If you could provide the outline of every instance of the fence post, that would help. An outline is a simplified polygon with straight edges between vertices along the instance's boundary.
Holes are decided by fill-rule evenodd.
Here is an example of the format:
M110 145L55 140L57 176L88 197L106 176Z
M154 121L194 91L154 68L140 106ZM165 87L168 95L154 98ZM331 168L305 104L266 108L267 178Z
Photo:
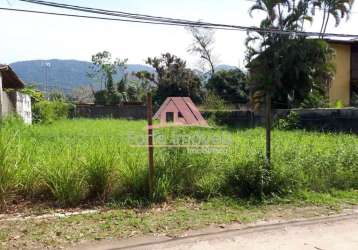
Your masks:
M148 161L149 173L148 178L149 194L151 199L153 195L154 171L154 156L153 137L153 126L152 117L153 114L152 109L152 97L151 93L147 93L147 111L148 131Z
M271 167L270 166L271 158L271 134L272 120L272 116L271 111L272 113L271 100L271 95L270 91L267 91L266 94L266 109L265 120L266 130L266 160L267 168Z

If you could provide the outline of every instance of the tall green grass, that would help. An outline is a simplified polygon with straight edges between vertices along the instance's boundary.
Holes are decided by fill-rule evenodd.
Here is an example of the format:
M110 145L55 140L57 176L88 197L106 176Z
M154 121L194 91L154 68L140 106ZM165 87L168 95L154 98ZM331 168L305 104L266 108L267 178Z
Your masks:
M230 139L226 146L221 148L210 147L196 148L155 148L155 166L156 170L154 199L158 201L183 196L203 198L219 196L234 196L240 198L256 198L262 190L266 196L276 195L280 196L301 191L329 192L333 190L343 190L358 189L358 139L356 135L340 134L328 134L299 131L273 131L272 173L268 176L264 171L264 129L256 129L240 131L204 128L168 128L155 131L155 144L192 144L213 145L223 142L215 142L215 138L224 137ZM50 124L27 126L21 124L16 120L2 122L0 140L0 199L3 203L15 194L37 201L52 201L60 206L73 206L90 201L122 200L127 201L145 199L148 193L147 184L148 169L147 164L147 151L145 147L135 147L146 142L145 121L103 120L75 120L61 121Z

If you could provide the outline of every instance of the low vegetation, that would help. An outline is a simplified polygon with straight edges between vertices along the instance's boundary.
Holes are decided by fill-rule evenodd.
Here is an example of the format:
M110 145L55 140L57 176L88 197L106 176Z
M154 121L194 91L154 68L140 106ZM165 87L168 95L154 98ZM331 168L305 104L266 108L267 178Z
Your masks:
M332 215L343 211L348 212L356 208L350 204L358 204L357 192L333 192L329 194L317 194L304 192L299 195L287 197L283 199L274 198L259 204L225 197L219 198L213 198L202 202L192 199L179 199L155 205L133 209L123 208L122 204L112 203L95 213L71 216L63 218L50 218L44 219L38 218L1 221L0 226L0 248L11 249L65 249L87 242L87 246L92 245L101 240L110 240L136 237L153 234L173 238L190 234L190 230L199 230L210 225L218 225L222 231L240 227L246 227L247 223L251 223L263 220L290 220Z
M59 100L50 101L44 100L43 101L37 102L33 104L33 121L36 123L51 123L57 120L65 119L69 117L70 113L73 109L73 105Z
M169 128L155 131L155 143L163 145L197 145L193 147L155 148L155 165L156 171L155 190L152 199L158 201L181 197L189 197L202 199L225 196L246 199L257 199L262 191L266 197L281 197L303 191L328 192L335 190L352 190L358 188L358 141L356 135L340 134L327 134L298 131L273 131L272 173L269 175L263 171L264 161L264 129L258 129L235 131L222 128ZM18 195L36 201L50 201L59 206L73 206L91 201L120 201L124 204L132 205L145 202L148 196L147 183L147 152L145 147L146 139L145 121L87 120L59 121L52 124L43 124L30 127L24 125L13 119L1 123L1 128L0 167L1 176L0 189L0 199L6 203Z

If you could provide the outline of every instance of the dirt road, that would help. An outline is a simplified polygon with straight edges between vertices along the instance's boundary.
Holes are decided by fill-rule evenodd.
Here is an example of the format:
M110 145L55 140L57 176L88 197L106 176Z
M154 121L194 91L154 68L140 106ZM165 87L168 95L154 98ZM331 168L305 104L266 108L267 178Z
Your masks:
M124 241L115 243L113 242L101 243L101 245L85 247L80 249L127 249L150 250L158 249L169 250L199 250L203 249L208 250L229 250L233 249L248 250L304 250L308 249L317 250L358 250L358 214L355 215L341 216L330 218L291 222L274 224L256 225L250 227L233 229L228 229L217 232L203 232L178 239L149 239Z

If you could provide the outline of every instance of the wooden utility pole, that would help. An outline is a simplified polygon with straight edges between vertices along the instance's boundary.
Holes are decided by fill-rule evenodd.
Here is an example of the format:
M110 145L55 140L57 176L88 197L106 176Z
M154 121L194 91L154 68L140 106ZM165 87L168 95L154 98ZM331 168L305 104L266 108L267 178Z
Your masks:
M148 161L149 173L148 178L149 194L151 198L153 194L154 172L154 156L153 137L153 123L152 118L153 114L152 109L152 97L151 93L147 93L147 111L148 131Z
M265 95L266 103L265 119L266 131L266 162L267 166L265 167L269 168L271 160L271 135L272 121L271 108L272 110L271 103L271 94L269 90L267 90Z

